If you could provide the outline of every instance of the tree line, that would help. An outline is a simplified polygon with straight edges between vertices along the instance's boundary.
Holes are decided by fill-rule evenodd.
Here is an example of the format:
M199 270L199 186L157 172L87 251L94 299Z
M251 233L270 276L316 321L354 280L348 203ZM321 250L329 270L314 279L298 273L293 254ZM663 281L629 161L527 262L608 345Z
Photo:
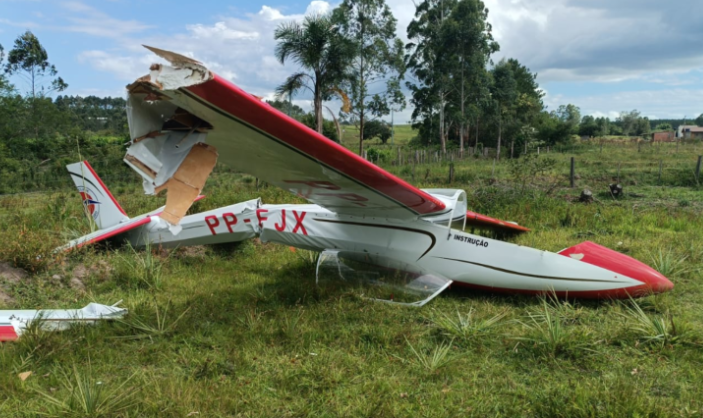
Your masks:
M275 55L281 64L296 63L300 69L282 81L276 90L278 98L268 103L334 140L340 141L343 124L357 125L360 153L365 139L378 138L385 142L390 136L390 129L383 119L412 105L411 122L417 133L410 146L435 147L440 150L493 147L509 156L516 156L515 149L552 145L569 141L575 136L646 135L655 130L675 129L682 121L667 120L651 121L636 110L621 112L616 118L584 116L574 103L547 110L535 73L513 57L494 62L493 57L500 49L488 20L489 11L481 0L420 0L415 2L415 16L406 29L408 43L397 38L397 21L385 0L344 0L329 14L307 16L301 21L282 22L275 30ZM30 30L17 37L8 53L0 46L0 158L45 160L55 154L55 150L72 143L90 145L86 138L97 135L117 144L128 137L124 98L62 96L68 86L49 59L48 53ZM313 111L308 112L291 103L294 96L312 97ZM339 111L332 111L331 100L341 104ZM693 122L703 126L703 114ZM9 82L12 75L19 85Z
M622 112L613 120L607 117L582 116L578 107L570 103L548 111L543 102L544 93L537 82L537 74L512 57L495 63L491 57L501 48L492 35L492 28L487 20L489 11L481 0L424 0L417 2L414 18L406 29L408 43L404 44L396 35L397 22L385 0L345 0L329 14L308 16L301 22L283 22L275 32L277 58L281 63L294 62L302 69L291 75L277 88L278 98L291 100L294 94L305 92L313 97L313 126L320 132L324 131L325 115L329 115L335 124L352 123L358 127L359 150L361 154L364 139L388 137L378 120L408 105L402 90L403 85L409 92L409 101L413 108L411 124L419 132L412 144L419 146L435 146L444 152L451 147L463 152L466 146L495 146L500 160L501 149L508 149L512 157L515 147L549 145L570 141L572 136L647 135L654 129L666 129L667 125L655 126L637 110ZM325 104L332 99L341 101L341 110L337 116Z

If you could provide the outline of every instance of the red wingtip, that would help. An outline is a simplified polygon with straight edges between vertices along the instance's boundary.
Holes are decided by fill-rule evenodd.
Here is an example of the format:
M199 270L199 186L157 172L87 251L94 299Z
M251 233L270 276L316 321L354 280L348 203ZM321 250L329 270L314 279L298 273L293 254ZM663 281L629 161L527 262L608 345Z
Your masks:
M527 228L511 222L504 221L470 211L467 211L467 225L474 225L478 227L484 227L518 233L531 231Z

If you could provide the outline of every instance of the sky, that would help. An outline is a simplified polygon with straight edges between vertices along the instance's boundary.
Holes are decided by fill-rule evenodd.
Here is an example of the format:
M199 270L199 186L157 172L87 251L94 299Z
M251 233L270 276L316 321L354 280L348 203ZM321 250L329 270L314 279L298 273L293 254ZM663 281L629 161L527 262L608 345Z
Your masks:
M650 118L694 118L703 112L703 3L699 0L490 0L484 0L495 37L502 48L492 59L515 58L538 74L537 81L546 94L544 101L549 111L569 102L580 107L582 114L615 117L622 111L637 109ZM66 95L125 96L125 85L148 72L149 65L160 60L140 45L145 44L191 56L205 63L210 69L255 95L271 98L275 87L296 70L295 64L281 65L275 58L273 32L281 22L302 19L305 14L327 12L338 4L340 0L231 0L199 0L193 3L180 0L0 0L0 43L8 53L15 38L26 30L31 30L49 52L49 59L69 86ZM406 41L406 29L415 12L413 0L386 0L398 20L398 36ZM405 123L410 119L411 108L395 114L395 123ZM305 108L310 108L310 102L302 94L295 102ZM19 88L27 88L22 79L12 79Z

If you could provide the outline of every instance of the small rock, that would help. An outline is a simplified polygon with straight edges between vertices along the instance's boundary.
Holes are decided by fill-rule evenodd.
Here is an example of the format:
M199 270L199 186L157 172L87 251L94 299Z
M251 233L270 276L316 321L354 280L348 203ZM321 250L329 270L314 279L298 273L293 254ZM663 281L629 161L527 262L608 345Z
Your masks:
M5 279L3 280L12 283L17 283L28 276L27 272L21 269L16 268L7 263L0 263L0 280Z
M55 281L59 281L61 280L61 276L57 274L56 274L52 276L51 275L51 279Z
M77 290L83 291L85 290L85 286L83 282L78 278L77 277L73 277L70 281L69 286L70 284L70 287Z

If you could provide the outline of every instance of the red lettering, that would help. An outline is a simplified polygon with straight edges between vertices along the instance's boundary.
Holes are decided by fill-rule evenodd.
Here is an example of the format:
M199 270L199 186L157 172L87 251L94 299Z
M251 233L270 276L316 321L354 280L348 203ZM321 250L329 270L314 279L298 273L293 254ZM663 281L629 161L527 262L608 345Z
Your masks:
M276 223L275 226L276 230L280 232L284 230L286 226L286 220L285 209L283 209L281 210L282 218L282 225L278 226L280 225Z
M230 233L233 233L232 226L237 224L238 220L236 216L232 213L223 213L222 215L222 219L223 219Z
M259 208L256 211L256 215L259 222L259 226L262 227L263 225L263 221L267 220L268 219L267 217L263 217L262 218L261 213L265 213L269 211L267 209L263 209Z
M284 180L285 183L294 184L303 184L313 188L319 188L329 190L340 190L340 187L330 182L326 181L292 181Z
M302 229L302 233L307 236L308 235L303 223L304 217L305 219L306 212L301 212L300 217L298 216L298 212L294 210L292 211L296 221L296 224L292 232L297 234L298 229Z
M205 217L205 221L209 228L212 234L212 235L216 235L215 228L220 225L218 224L220 223L216 216L212 215Z

